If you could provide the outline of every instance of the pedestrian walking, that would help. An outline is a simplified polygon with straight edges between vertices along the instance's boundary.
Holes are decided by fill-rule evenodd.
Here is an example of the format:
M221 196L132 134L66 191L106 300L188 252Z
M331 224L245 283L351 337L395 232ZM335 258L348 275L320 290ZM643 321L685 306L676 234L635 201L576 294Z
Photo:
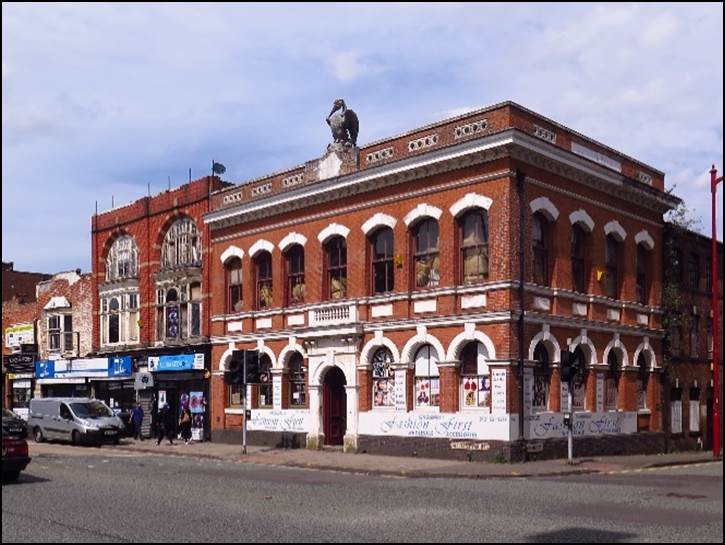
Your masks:
M157 427L157 445L160 444L164 437L168 438L170 445L173 445L174 426L175 420L167 402L162 408L159 415L159 423Z
M182 410L182 414L179 423L180 428L181 432L181 436L184 440L187 445L190 443L192 434L191 431L192 420L192 416L189 408L185 406Z
M139 440L143 441L143 437L141 431L142 422L143 422L144 413L143 409L138 402L131 412L131 418L133 429L133 436L135 440Z

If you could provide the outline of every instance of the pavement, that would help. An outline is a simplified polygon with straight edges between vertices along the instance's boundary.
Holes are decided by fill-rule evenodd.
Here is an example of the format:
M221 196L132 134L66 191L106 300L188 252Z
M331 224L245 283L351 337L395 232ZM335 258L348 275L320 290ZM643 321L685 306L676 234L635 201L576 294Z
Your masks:
M270 466L303 468L359 474L405 477L463 478L468 479L509 478L587 474L607 474L637 472L673 466L722 462L722 457L714 458L712 452L681 452L652 455L608 456L575 459L571 465L565 459L534 461L523 463L488 463L365 454L346 454L339 450L280 449L266 447L248 446L247 454L243 455L241 445L207 442L194 442L187 445L177 441L171 446L165 441L159 446L155 440L137 441L125 438L119 446L104 446L100 448L157 455L182 456ZM42 446L31 443L31 456L35 448Z

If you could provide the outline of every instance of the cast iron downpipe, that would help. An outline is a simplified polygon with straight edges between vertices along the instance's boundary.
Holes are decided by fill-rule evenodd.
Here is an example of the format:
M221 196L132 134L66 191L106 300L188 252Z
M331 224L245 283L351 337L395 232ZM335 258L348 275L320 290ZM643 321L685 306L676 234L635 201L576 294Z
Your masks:
M517 168L515 172L517 184L517 190L519 202L519 304L520 314L518 320L519 352L518 379L519 419L519 440L522 448L521 457L522 461L526 461L527 456L526 451L526 442L524 434L525 425L524 420L524 337L525 290L524 288L525 270L525 210L524 189L525 173Z

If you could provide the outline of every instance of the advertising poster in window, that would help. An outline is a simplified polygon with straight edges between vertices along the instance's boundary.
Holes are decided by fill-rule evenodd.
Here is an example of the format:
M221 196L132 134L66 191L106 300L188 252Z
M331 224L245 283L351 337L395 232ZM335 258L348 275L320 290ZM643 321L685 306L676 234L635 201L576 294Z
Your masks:
M492 412L495 414L505 414L507 411L506 375L507 371L504 369L495 369L492 373Z
M682 433L682 400L676 401L671 401L671 430L673 434L677 434Z
M689 419L689 430L692 432L699 432L700 430L699 422L700 404L698 400L692 400L688 403L690 404Z

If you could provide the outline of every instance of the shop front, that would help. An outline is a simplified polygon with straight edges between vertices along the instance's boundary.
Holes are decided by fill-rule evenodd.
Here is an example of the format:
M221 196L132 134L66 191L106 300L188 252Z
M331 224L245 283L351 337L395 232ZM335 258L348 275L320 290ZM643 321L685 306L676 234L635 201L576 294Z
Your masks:
M5 369L7 374L9 392L8 408L23 418L27 420L29 409L29 405L33 392L33 385L35 356L32 354L13 354L4 356Z
M178 422L184 408L188 408L192 416L192 440L201 441L209 438L209 382L208 359L204 353L183 353L148 357L148 370L153 376L155 396L154 411L156 415L164 405L168 404L172 413L178 417L174 420Z
M67 360L63 359L53 360L40 360L35 363L36 391L40 388L40 397L96 397L103 400L112 408L120 409L121 398L114 398L107 395L108 389L106 385L111 381L115 384L123 384L128 382L132 374L132 363L130 358L91 358L85 359ZM130 381L131 389L134 382Z

